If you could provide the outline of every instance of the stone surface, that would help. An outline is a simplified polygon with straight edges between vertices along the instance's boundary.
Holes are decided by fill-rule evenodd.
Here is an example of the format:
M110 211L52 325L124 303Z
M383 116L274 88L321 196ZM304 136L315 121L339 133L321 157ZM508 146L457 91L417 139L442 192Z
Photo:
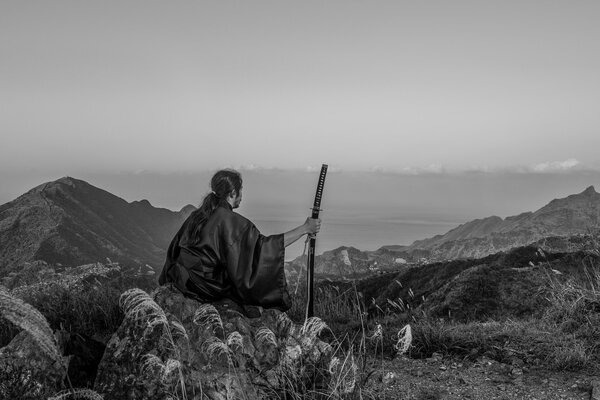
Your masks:
M398 379L398 375L396 373L392 372L388 372L384 374L382 378L382 382L384 385L388 385L394 382Z
M41 350L28 332L22 331L6 346L0 349L0 399L22 399L45 398L44 396L55 393L62 388L66 373L65 365L58 364Z
M592 389L591 394L591 400L600 400L600 380L595 380L591 382Z
M156 303L164 310L169 321L179 321L185 329L187 337L181 334L181 329L164 329L162 323L148 328L148 322L141 316L135 319L127 317L109 342L99 367L94 389L106 398L133 399L163 399L170 393L178 393L181 399L182 381L188 399L205 397L210 399L233 398L258 399L284 396L286 391L298 393L313 388L328 388L331 378L328 372L332 354L331 346L318 339L316 334L305 331L289 319L286 314L275 310L264 310L259 318L248 319L232 301L213 304L222 321L222 325L215 321L214 317L199 318L197 311L206 307L198 302L184 297L178 292L169 287L160 287L152 295Z

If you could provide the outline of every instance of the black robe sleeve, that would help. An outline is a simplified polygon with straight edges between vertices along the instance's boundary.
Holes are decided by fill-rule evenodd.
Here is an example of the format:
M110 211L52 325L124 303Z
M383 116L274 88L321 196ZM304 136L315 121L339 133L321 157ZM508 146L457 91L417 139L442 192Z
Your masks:
M289 309L291 303L287 287L284 268L285 247L283 234L268 236L262 235L254 225L248 221L243 230L225 243L225 257L227 272L233 288L243 303L284 310Z

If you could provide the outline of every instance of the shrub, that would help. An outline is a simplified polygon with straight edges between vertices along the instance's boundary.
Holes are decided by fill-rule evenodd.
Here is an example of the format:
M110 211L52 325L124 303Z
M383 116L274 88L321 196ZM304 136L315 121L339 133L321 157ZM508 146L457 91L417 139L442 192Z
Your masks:
M11 294L25 301L40 311L53 329L63 328L69 331L93 337L107 338L117 330L123 319L123 313L119 307L119 297L122 292L134 286L141 281L149 285L153 278L144 274L138 275L138 270L125 268L113 263L105 264L89 264L58 271L44 263L34 263L26 268L26 274L13 276L10 282ZM18 332L12 325L3 324L0 328L0 346L6 345Z

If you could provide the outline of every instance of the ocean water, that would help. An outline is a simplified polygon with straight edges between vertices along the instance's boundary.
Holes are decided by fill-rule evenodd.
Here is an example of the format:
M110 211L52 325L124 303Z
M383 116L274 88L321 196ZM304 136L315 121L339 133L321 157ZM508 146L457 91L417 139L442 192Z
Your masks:
M465 221L452 221L421 218L417 219L403 218L373 218L329 217L323 216L321 230L317 237L316 254L320 254L324 252L342 246L352 246L360 250L375 250L385 245L408 245L417 240L423 239L447 232ZM252 220L262 233L266 235L284 232L290 230L304 221L300 218L276 218L267 219L263 218ZM303 238L286 249L286 260L290 260L302 254L305 239Z

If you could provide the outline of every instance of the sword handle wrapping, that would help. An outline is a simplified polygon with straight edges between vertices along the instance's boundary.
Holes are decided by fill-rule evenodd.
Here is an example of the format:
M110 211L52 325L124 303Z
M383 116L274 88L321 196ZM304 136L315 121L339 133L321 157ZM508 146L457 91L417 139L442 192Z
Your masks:
M328 164L323 164L321 168L314 201L313 210L313 218L318 218L319 211L322 197L325 180L328 167Z

